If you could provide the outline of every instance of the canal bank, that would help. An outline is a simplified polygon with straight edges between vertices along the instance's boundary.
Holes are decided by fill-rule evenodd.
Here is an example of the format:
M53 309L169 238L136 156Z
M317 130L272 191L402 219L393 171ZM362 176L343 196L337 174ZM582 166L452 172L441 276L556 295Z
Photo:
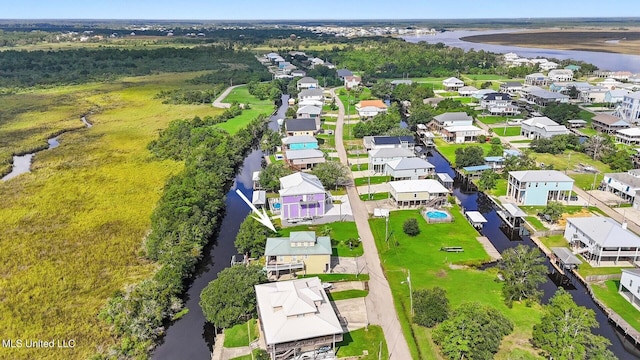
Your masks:
M163 360L184 359L211 359L211 354L214 336L214 327L207 322L199 305L201 291L207 286L209 282L217 278L217 274L225 268L230 266L230 260L232 256L237 254L234 241L240 225L251 210L235 192L239 189L246 197L251 198L252 192L252 173L261 169L263 157L263 152L257 147L245 157L242 167L236 175L233 185L226 196L225 203L226 210L217 237L203 251L205 255L199 264L183 300L189 312L178 320L169 325L164 336L152 355L153 359ZM288 108L288 95L283 95L282 102L277 111L271 116L268 127L273 130L278 129L277 119L285 117L285 113Z
M599 327L593 332L610 340L612 344L609 348L619 359L640 359L640 352L609 322L606 314L596 303L589 294L588 290L581 282L574 278L569 282L564 282L561 276L557 273L553 274L551 265L547 258L546 264L549 274L548 279L541 287L544 293L542 302L546 304L558 288L562 287L571 294L574 300L578 305L587 307L595 312ZM481 230L480 233L487 238L500 253L509 248L522 244L533 246L537 246L527 235L513 239L502 231L502 219L498 216L493 201L483 193L467 187L460 181L455 181L454 186L454 194L459 200L464 209L468 210L479 211L488 221ZM427 159L435 166L438 173L446 173L455 178L455 172L445 158L435 150Z

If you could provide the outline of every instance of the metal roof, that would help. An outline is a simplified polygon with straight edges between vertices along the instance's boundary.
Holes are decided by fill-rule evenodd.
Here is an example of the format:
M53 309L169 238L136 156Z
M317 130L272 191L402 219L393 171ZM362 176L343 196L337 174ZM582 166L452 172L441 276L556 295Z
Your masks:
M487 220L480 212L476 211L468 211L465 213L472 223L484 223L488 222Z
M388 183L391 188L397 193L404 193L411 192L415 193L420 192L427 192L431 194L446 193L450 191L437 181L430 179L423 179L421 180L410 180L392 181Z
M517 180L523 182L574 182L574 180L563 173L559 171L555 170L527 170L523 171L512 171L508 174L513 177Z
M403 158L387 162L387 166L394 170L403 170L424 169L431 169L436 167L426 160L416 157L411 158Z
M474 172L487 170L491 169L491 167L487 165L476 165L478 166L473 166L463 167L463 170L467 172Z
M560 247L552 247L551 249L552 251L558 258L563 264L570 265L578 265L582 264L582 261L573 254L568 248Z
M286 131L316 131L317 129L316 120L308 118L304 118L300 119L285 119L285 127Z
M571 224L582 232L587 237L603 248L610 247L622 247L635 248L640 247L640 238L636 235L627 229L622 228L622 226L614 220L608 217L594 217L567 218L567 226Z

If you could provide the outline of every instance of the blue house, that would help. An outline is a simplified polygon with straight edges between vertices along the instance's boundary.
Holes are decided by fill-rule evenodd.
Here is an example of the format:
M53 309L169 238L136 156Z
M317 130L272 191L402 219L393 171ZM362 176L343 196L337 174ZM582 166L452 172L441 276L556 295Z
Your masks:
M282 140L285 149L290 150L299 150L314 149L318 149L318 141L315 137L311 136L290 136Z
M561 201L569 199L572 191L574 180L559 171L553 170L527 170L525 171L515 171L509 172L507 191L507 196L515 199L518 204L525 205L535 205L546 206L548 201Z

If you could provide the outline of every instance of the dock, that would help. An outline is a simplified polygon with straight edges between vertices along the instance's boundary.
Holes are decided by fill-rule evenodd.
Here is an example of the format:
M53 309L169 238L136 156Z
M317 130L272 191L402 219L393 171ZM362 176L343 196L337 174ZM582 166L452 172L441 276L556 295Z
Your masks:
M484 223L487 223L487 220L480 212L476 211L466 211L465 214L466 217L473 227L477 229L481 229L484 225Z
M502 257L498 250L496 249L487 237L481 236L483 237L478 237L476 238L482 245L489 256L491 257L492 261L497 261L502 259Z

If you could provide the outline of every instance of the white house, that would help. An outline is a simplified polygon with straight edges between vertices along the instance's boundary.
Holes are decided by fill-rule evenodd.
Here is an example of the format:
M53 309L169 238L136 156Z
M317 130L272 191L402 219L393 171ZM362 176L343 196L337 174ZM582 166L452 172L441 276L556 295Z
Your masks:
M513 101L510 95L505 93L491 93L482 98L480 105L482 109L489 111L489 113L496 115L514 115L519 113L518 107L515 105L513 105Z
M445 90L452 91L457 91L457 90L465 85L463 81L459 79L454 77L450 77L442 81L443 87L444 85Z
M557 123L547 117L535 117L522 121L521 126L521 135L531 139L543 138L548 139L555 135L570 134L569 130L564 126Z
M458 89L459 96L471 96L477 93L478 89L472 86L464 86Z
M640 145L640 128L633 128L621 129L616 131L615 136L616 141L628 145Z
M375 173L384 173L386 165L386 163L391 161L414 157L416 156L414 151L404 148L379 148L381 149L370 150L368 151L369 157L369 169Z
M616 111L616 115L629 122L638 122L640 118L640 92L632 92L624 96L623 100L620 105Z
M568 69L553 69L555 70L550 70L547 75L550 82L554 82L559 81L561 82L566 81L572 81L573 79L573 71Z
M482 129L479 128L473 125L462 125L460 126L450 126L445 128L441 130L442 135L446 141L458 144L468 142L472 142L476 141L477 136L482 133Z
M297 81L297 90L310 89L317 88L319 87L318 82L319 81L311 77L303 77Z
M299 92L298 97L298 102L299 106L313 105L314 106L323 106L324 102L324 96L322 88L311 88L309 89L305 89Z
M547 61L539 64L539 68L544 71L547 71L555 69L560 65L556 63L551 61Z
M549 81L548 77L541 73L534 73L525 76L525 83L526 85L535 86L543 86L547 85Z
M296 112L296 116L299 118L311 118L318 119L317 124L320 125L320 117L322 110L322 108L318 106L308 105L307 106L303 106L298 108Z
M344 79L344 87L348 90L361 85L362 80L360 76L355 76L351 75L353 76L345 76Z
M518 93L522 88L523 87L522 83L518 82L509 81L504 83L500 84L499 90L503 93L514 94Z
M621 296L622 296L637 308L640 308L640 269L621 269L622 271L621 277L619 285L619 292Z
M431 206L439 205L446 202L446 197L449 193L449 190L436 180L430 179L421 179L419 180L410 180L392 181L388 183L390 188L390 195L398 207Z
M394 180L415 180L433 175L435 172L435 166L426 160L416 157L411 158L404 158L390 161L386 163L385 170L385 175L389 175Z
M430 128L437 130L441 130L447 127L454 126L469 126L473 125L474 118L464 112L448 112L435 116L429 124Z
M383 113L387 112L387 105L381 100L364 100L356 104L356 109L360 117L365 118L372 117L378 115L379 113Z
M564 234L564 238L570 243L575 253L579 253L593 266L604 266L613 264L618 265L620 261L634 263L640 258L640 238L626 228L626 224L621 225L611 218L598 216L596 217L585 217L567 218L567 223Z
M629 91L625 89L615 89L613 90L608 90L605 94L603 101L604 102L611 104L616 104L620 103L624 101L624 97L629 93Z
M267 349L272 359L289 352L293 355L298 351L306 352L319 349L324 346L335 348L335 344L343 340L343 330L337 315L318 277L312 277L286 281L281 281L255 285L257 308L260 326Z
M374 150L384 148L404 148L412 150L415 148L415 140L413 136L363 136L363 144L366 150Z
M618 173L606 173L601 184L601 188L612 193L616 194L626 201L633 202L637 191L640 190L640 170L629 170L628 172Z

